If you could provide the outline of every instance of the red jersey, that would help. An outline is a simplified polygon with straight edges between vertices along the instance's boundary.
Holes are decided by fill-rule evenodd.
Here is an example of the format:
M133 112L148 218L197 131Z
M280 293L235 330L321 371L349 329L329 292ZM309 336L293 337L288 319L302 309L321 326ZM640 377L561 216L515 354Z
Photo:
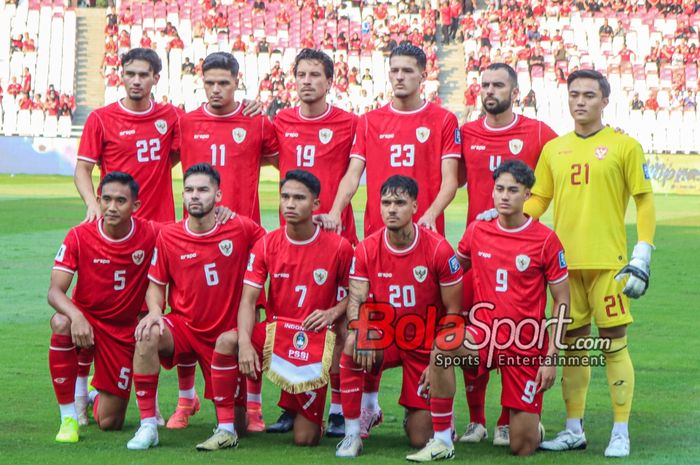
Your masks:
M134 112L127 109L119 101L90 112L85 124L78 151L78 159L99 164L101 176L113 171L119 171L131 174L140 186L139 196L143 206L134 215L159 222L172 222L175 218L172 187L170 151L177 150L177 129L178 111L173 105L164 105L152 102L149 110L142 112Z
M237 215L225 224L216 224L209 232L195 233L189 230L186 220L164 226L156 242L156 249L148 276L152 281L169 287L168 300L171 312L176 315L193 331L214 345L219 334L237 327L237 314L242 291L242 283L248 256L255 242L265 234L264 229L247 217Z
M476 221L469 225L459 244L457 253L462 257L471 259L475 297L475 302L488 302L495 305L494 311L485 312L481 321L487 323L490 318L511 318L516 324L525 318L544 319L547 302L547 285L562 282L568 275L563 246L554 231L536 220L529 218L527 222L519 228L510 230L502 227L497 219L489 222ZM523 325L521 341L531 340L533 329L532 325Z
M440 106L427 102L416 111L396 111L391 104L364 114L359 119L358 126L350 157L362 160L366 165L367 187L367 202L365 212L364 232L366 237L384 226L380 211L380 188L386 179L395 174L409 176L416 180L419 187L418 210L413 219L418 220L434 201L440 189L442 178L442 160L450 158L461 159L460 133L456 116ZM444 235L444 216L440 215L436 222L438 231Z
M347 240L334 233L323 231L317 226L314 235L306 241L294 241L287 236L285 226L269 233L256 243L251 253L244 279L245 284L262 289L269 274L270 282L267 296L266 315L269 322L274 317L302 320L317 309L328 309L334 306L347 295L348 276L353 254L353 248Z
M280 145L279 162L280 177L284 178L288 170L301 169L308 170L321 181L320 208L314 213L328 213L332 207L341 180L347 169L358 118L358 116L328 104L328 110L323 114L315 118L307 118L302 115L299 107L282 110L277 116L273 124ZM348 205L341 215L342 235L353 244L357 244L357 237L352 206ZM282 216L280 222L284 224Z
M370 300L377 302L388 302L397 310L397 317L406 314L416 314L426 318L428 306L436 306L441 314L445 311L442 301L440 287L454 285L462 281L462 270L452 248L445 238L429 230L415 225L415 241L405 249L397 250L389 244L386 227L379 230L361 242L355 250L353 265L350 271L350 279L369 282L370 286Z
M278 151L277 143L271 123L266 116L249 117L242 114L243 105L239 104L236 110L230 114L219 116L208 112L206 104L195 110L182 116L179 123L181 164L183 172L195 164L204 162L212 164L221 175L222 204L234 211L250 218L260 224L260 212L258 190L261 160L266 157L275 156Z
M520 159L534 170L544 145L558 135L543 122L516 114L513 122L507 126L500 128L492 128L487 125L485 116L476 121L464 124L461 129L462 143L462 152L466 165L467 172L468 208L467 223L473 221L476 215L493 207L492 195L494 184L492 173L502 162L513 159Z
M130 231L123 239L115 240L106 235L103 229L103 220L79 225L69 231L55 258L53 269L71 273L78 273L77 282L72 292L72 302L83 312L100 321L124 329L119 336L131 341L139 313L142 308L148 283L147 275L157 236L158 224L137 218L132 218Z

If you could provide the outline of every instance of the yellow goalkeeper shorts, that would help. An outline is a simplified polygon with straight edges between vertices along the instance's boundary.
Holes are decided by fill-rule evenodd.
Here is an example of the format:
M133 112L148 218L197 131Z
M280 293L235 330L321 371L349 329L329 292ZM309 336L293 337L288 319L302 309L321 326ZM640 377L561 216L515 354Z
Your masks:
M574 321L567 326L568 331L591 324L593 318L598 328L607 328L628 325L634 321L630 312L630 300L622 291L624 287L624 282L617 282L614 278L616 270L570 270L568 278L570 287L571 303L570 318Z

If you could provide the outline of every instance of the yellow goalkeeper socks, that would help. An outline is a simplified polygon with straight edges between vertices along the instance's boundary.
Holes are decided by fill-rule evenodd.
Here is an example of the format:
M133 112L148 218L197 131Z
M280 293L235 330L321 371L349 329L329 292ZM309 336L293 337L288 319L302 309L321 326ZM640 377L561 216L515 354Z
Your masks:
M563 367L562 382L562 388L563 398L566 404L567 418L572 419L582 419L584 415L587 392L591 376L591 371L590 366L579 366L583 364L579 364L568 363ZM566 350L565 355L569 361L572 357L576 357L580 358L588 356L588 351ZM568 337L564 339L567 345L572 345L578 337Z
M627 347L627 337L611 339L611 344L609 350L603 352L606 361L606 365L609 388L612 402L613 418L615 423L628 423L633 398L635 378L634 370Z

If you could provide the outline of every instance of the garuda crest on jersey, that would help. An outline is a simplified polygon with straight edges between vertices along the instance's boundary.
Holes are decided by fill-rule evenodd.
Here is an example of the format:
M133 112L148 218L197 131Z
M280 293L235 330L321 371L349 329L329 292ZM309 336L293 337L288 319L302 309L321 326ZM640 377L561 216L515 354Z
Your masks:
M319 139L322 144L328 144L331 140L333 136L333 131L330 129L326 128L322 128L321 130L320 128L318 135L319 135Z
M132 259L133 261L137 266L142 264L145 257L145 254L144 250L139 249L141 250L137 250L132 253Z
M516 267L518 271L523 272L529 267L530 261L530 257L526 255L518 255L515 260L516 264Z
M413 274L415 278L419 283L423 283L426 279L428 274L428 270L427 267L423 266L416 266L413 270Z
M240 144L244 141L247 134L247 131L243 128L236 128L232 130L232 136L235 142L239 144Z
M416 134L417 140L421 143L423 143L427 141L430 135L430 129L425 127L420 127L416 129Z
M608 152L608 148L604 146L600 146L595 149L595 155L597 159L602 160L606 157Z
M317 269L313 271L314 282L315 281L317 285L323 285L326 281L328 276L328 272L324 269Z
M231 240L226 239L219 242L219 248L222 254L227 257L231 255L233 251L233 245Z
M164 119L160 119L156 121L155 121L154 125L157 130L161 135L165 135L167 131L168 127L167 123Z
M513 139L509 141L509 148L511 152L513 155L517 155L522 151L524 144L522 140L520 139Z

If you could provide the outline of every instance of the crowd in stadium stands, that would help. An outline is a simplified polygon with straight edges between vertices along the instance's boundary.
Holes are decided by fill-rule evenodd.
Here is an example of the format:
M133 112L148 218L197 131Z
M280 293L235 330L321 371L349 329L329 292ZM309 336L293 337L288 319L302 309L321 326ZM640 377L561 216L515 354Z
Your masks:
M295 105L298 100L294 87L290 60L282 60L282 54L288 49L319 48L331 53L336 61L334 89L331 96L334 103L347 110L362 113L385 104L389 96L384 63L377 72L373 54L386 58L394 47L405 41L424 48L428 57L427 76L423 91L425 98L438 103L439 69L437 62L436 29L438 14L428 5L418 4L415 0L401 1L394 5L384 4L362 7L314 1L295 2L284 1L220 4L210 10L195 2L182 1L178 11L178 5L121 3L119 12L113 9L107 14L105 55L102 68L106 80L108 100L112 100L120 94L108 88L119 88L119 55L131 46L152 47L171 59L176 48L182 58L179 72L183 87L201 88L201 65L205 51L224 50L237 54L243 70L246 55L266 56L266 66L258 67L258 80L247 80L241 71L239 90L261 101L265 110L272 116L283 108ZM186 98L161 95L184 109L192 109ZM190 19L186 33L181 32L173 23L182 18ZM167 19L160 28L146 20L151 15L156 18ZM134 35L134 26L138 27L138 40ZM194 107L204 99L201 93ZM248 89L252 82L258 89Z

